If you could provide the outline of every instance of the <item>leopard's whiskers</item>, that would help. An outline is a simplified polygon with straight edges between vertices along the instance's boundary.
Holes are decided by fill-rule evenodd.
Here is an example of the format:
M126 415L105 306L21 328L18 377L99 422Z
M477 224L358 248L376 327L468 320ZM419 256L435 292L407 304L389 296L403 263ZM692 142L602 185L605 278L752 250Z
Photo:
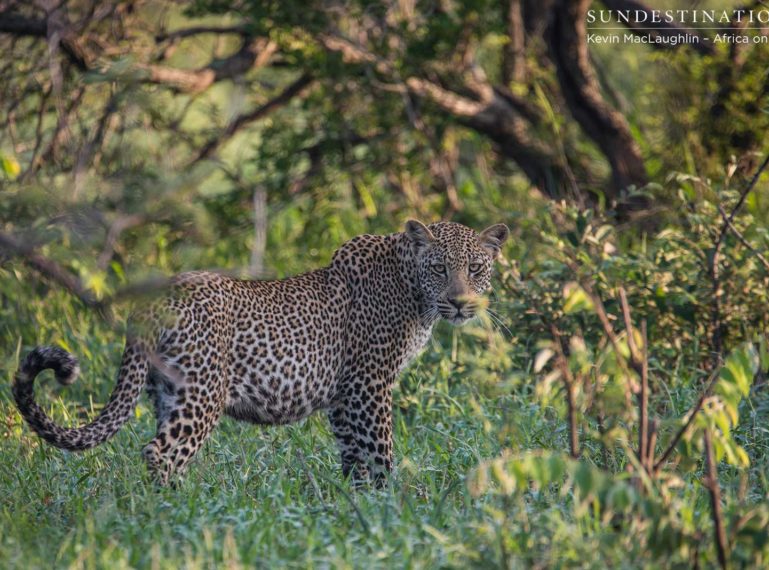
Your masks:
M508 327L507 327L499 314L488 308L487 307L486 312L492 320L494 322L505 331L512 337L514 336Z

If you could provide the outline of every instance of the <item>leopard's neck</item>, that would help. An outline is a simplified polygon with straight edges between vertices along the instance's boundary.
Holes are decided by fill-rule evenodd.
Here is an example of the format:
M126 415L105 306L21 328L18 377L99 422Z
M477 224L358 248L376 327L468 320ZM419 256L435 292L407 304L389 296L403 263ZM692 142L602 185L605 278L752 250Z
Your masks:
M393 234L395 244L394 247L400 262L400 270L401 276L417 303L419 313L416 317L424 328L429 329L439 320L438 314L428 310L429 308L426 303L419 280L417 269L417 260L412 245L407 236L403 233Z

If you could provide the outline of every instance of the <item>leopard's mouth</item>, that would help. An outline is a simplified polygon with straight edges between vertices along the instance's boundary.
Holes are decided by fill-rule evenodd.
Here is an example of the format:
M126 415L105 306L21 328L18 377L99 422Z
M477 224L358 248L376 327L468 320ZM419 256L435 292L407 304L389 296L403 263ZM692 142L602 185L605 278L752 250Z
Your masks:
M467 312L459 311L459 310L449 314L442 312L441 313L442 318L447 321L453 325L457 326L465 323L475 316L473 312L469 314Z

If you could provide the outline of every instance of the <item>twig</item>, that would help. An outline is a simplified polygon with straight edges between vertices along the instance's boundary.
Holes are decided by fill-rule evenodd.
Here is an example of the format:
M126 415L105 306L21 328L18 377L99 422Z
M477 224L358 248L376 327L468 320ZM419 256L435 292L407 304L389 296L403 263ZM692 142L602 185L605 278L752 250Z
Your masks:
M625 386L625 398L628 409L632 406L632 393L636 392L635 386L629 383L632 379L628 363L622 356L619 345L619 340L610 321L601 297L595 291L590 283L586 281L581 281L580 284L590 297L594 305L594 309L601 323L607 338L608 338L614 352L617 356L617 361L625 374L628 381ZM577 275L577 270L576 265L572 265L572 270ZM634 361L631 359L631 366ZM640 369L638 372L640 377Z
M208 141L200 150L188 166L192 166L201 161L210 157L223 143L227 141L241 128L247 124L259 119L287 103L294 97L302 93L314 81L310 73L304 73L276 96L250 112L239 115L225 128L223 132Z
M525 35L525 30L522 6L521 0L511 0L508 5L506 17L506 31L508 39L503 51L501 72L503 84L509 85L513 82L522 84L526 78Z
M719 203L718 208L727 226L737 238L748 250L752 252L767 270L769 270L769 262L763 254L753 247L740 231L735 227L733 223L728 217L723 207Z
M48 100L52 91L50 87L42 91L41 98L41 103L38 111L37 120L37 124L35 130L35 142L28 168L20 175L19 179L22 181L26 179L29 174L33 171L33 168L38 159L38 154L42 145L43 139L43 135L42 130L44 119L46 113Z
M750 181L742 191L740 197L729 215L724 221L715 245L718 249L722 243L728 228L728 224L732 222L739 211L742 207L748 195L754 188L764 170L769 166L769 156L768 154L753 176Z
M642 322L642 337L643 341L642 364L640 404L641 426L641 433L639 436L643 445L645 446L644 453L645 464L648 472L651 472L654 461L654 454L656 439L656 421L652 422L651 429L648 417L648 400L649 394L648 371L648 337L647 322L644 318Z
M709 429L706 429L704 434L705 452L705 458L707 473L705 484L709 492L711 501L711 512L713 520L714 530L714 536L716 544L718 558L720 567L725 570L728 566L727 554L728 548L721 504L720 488L712 441L712 437Z
M562 336L556 325L550 323L550 330L553 337L556 354L556 360L567 395L568 420L570 436L570 453L572 457L576 459L580 457L579 442L577 428L576 406L574 390L577 384L569 367L562 344Z
M715 369L711 374L707 384L696 404L689 413L687 420L671 440L667 447L658 460L654 465L654 472L658 471L673 451L680 440L692 424L695 417L702 407L719 375L720 369Z
M58 284L81 301L86 306L96 310L98 314L108 322L112 321L111 305L126 299L155 294L169 285L171 280L167 278L152 278L145 281L124 287L118 290L111 296L99 299L83 284L81 280L55 261L37 252L34 246L23 244L18 238L0 231L0 251L4 251L12 257L19 257L30 267L45 277Z
M139 81L149 83L169 86L175 90L185 92L198 93L207 89L215 82L242 76L253 68L266 66L277 49L277 44L265 38L255 38L250 41L246 38L240 50L226 58L213 60L205 66L197 69L183 69L161 65L142 63L136 64L135 69L140 72Z
M23 244L13 236L0 232L0 249L6 250L13 256L22 257L26 264L45 276L58 283L79 299L88 307L97 308L101 305L96 298L80 281L63 267L54 261L36 252L33 247Z
M713 354L712 364L714 368L721 354L724 330L720 300L722 293L720 277L720 256L725 237L735 217L742 207L748 195L754 188L763 172L769 165L769 155L767 155L749 182L743 189L730 214L723 217L723 222L716 238L708 270L712 283L713 297L711 309L711 317L712 333L711 346Z
M639 461L648 472L651 468L648 458L648 366L647 331L646 320L642 324L643 348L641 352L636 344L629 305L624 288L619 287L619 295L630 352L630 366L638 373L641 382L637 396L639 411L639 440L638 453Z
M556 355L556 364L559 368L567 395L567 417L570 435L570 455L574 458L579 458L580 454L579 445L579 437L577 429L577 420L575 396L574 391L576 382L569 368L562 342L562 334L557 325L549 320L546 315L536 309L532 309L532 314L535 314L544 327L550 331L554 343ZM530 307L536 307L525 285L521 281L519 290L527 300Z
M630 362L631 366L639 373L639 377L642 370L642 359L635 341L631 316L628 302L626 292L622 286L618 290L621 309L623 314L623 319L627 335L629 349L631 358Z
M659 423L655 417L649 424L649 432L647 448L647 456L648 470L651 474L653 471L654 459L656 446Z
M106 268L115 252L115 248L120 235L126 230L144 223L148 220L145 215L139 214L128 214L117 218L109 227L102 252L99 255L97 262L98 267L102 269Z

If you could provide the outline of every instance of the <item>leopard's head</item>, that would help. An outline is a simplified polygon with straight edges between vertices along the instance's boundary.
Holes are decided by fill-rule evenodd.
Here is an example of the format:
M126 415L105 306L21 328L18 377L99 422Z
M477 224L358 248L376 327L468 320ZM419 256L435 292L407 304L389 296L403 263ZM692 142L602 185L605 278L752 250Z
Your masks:
M470 228L457 223L443 222L426 226L419 221L411 220L406 223L405 234L409 239L416 260L418 281L424 303L425 316L430 320L434 317L441 317L455 325L463 323L475 315L480 306L479 299L490 287L493 263L509 233L507 226L500 224L493 225L479 234Z

